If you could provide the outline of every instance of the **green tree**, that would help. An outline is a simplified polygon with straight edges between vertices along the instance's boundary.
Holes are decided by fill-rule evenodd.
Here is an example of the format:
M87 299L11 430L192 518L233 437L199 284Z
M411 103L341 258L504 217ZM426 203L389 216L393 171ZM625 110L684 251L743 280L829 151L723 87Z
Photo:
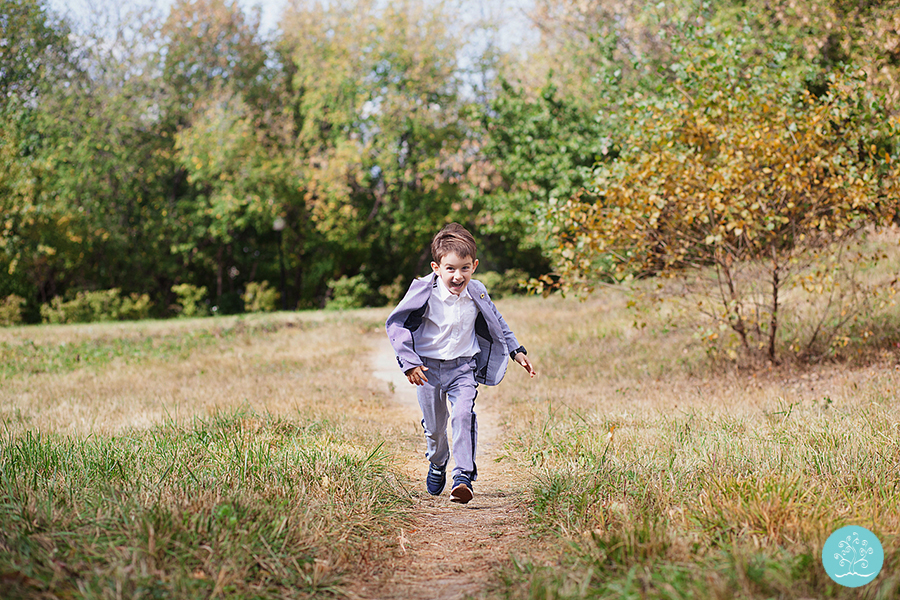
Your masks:
M550 84L542 90L539 97L531 98L526 91L503 80L500 91L489 107L484 120L487 131L484 153L495 172L502 179L486 194L484 211L487 231L515 240L520 251L531 249L531 275L545 274L549 266L540 255L555 248L555 237L549 225L548 212L553 202L571 197L587 184L593 164L610 154L609 139L603 137L603 128L596 118ZM534 273L535 265L540 272Z
M43 0L4 0L0 13L0 40L4 40L0 48L0 98L4 98L3 107L20 106L13 100L24 101L32 98L67 69L70 47L68 40L69 29L66 23L51 12Z
M47 205L45 201L50 192L47 182L53 171L43 151L45 144L39 128L41 109L60 81L73 67L71 56L73 49L68 41L69 28L39 0L8 0L0 10L0 167L0 273L0 296L15 294L27 299L26 313L30 321L38 320L39 295L46 299L53 294L53 274L61 266L57 248L68 244L70 234L65 212L57 205Z
M866 75L866 86L883 97L893 113L900 104L900 6L899 0L880 0L869 2L847 2L840 0L778 0L774 2L752 0L738 3L736 9L758 33L760 40L775 39L790 41L790 52L806 61L828 69L847 64L857 65ZM822 77L810 82L815 86L822 87L828 85Z
M168 100L172 103L169 112L180 117L182 125L188 123L191 115L195 113L195 105L224 89L241 94L252 106L264 105L268 97L269 75L265 64L267 57L265 46L260 34L259 11L244 13L236 2L225 0L177 0L172 6L160 32L163 37L163 63L161 76L166 86Z
M170 247L182 264L182 273L174 279L210 287L216 305L227 312L243 310L242 285L260 275L272 280L272 272L260 273L261 266L274 265L277 253L271 225L292 197L300 194L299 175L291 169L294 162L289 146L292 134L290 116L283 114L283 79L279 79L280 66L275 58L269 61L268 46L259 33L259 13L244 14L238 4L220 0L186 1L175 2L162 28L164 58L161 76L167 94L159 126L173 141L168 211L172 225Z
M308 215L312 228L306 235L319 241L318 274L310 273L317 295L324 298L328 281L362 273L373 288L393 282L399 272L406 277L422 272L429 260L426 249L433 233L449 220L473 220L478 210L461 196L460 187L473 160L464 149L471 146L470 103L463 98L457 55L461 42L447 27L453 18L439 5L410 1L385 4L366 0L321 4L291 5L285 14L282 53L291 57L292 89L297 131L296 153L303 157L305 197L299 212Z
M110 37L109 30L87 26L80 36L78 68L68 71L65 84L51 87L35 110L30 132L36 140L35 151L46 163L39 213L52 216L57 228L64 226L64 233L53 246L55 259L43 285L50 296L63 294L70 288L89 290L119 288L128 295L158 288L152 276L172 271L166 222L166 173L170 171L166 148L172 144L157 127L160 99L153 41L156 23L139 12L125 12L120 21L109 24L115 34Z
M227 268L233 274L232 279L239 276L246 263L223 251L234 246L258 246L269 233L285 199L285 192L293 175L289 153L280 151L284 147L267 139L265 127L238 95L221 94L200 102L190 127L184 127L175 135L177 163L186 174L191 193L179 205L179 213L187 218L180 241L174 248L177 253L198 260L204 256L215 257L207 264L216 275L216 298L222 297ZM214 249L214 254L194 254L207 248Z

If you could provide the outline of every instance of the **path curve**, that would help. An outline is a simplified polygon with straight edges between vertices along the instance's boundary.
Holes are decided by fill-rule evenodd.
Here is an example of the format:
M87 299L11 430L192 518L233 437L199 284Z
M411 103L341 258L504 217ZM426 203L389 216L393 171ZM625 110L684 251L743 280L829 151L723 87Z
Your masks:
M511 478L504 463L494 462L501 449L500 432L496 414L482 404L490 401L490 391L482 389L475 409L480 427L476 460L479 465L479 479L474 483L475 497L468 505L460 505L449 502L449 487L440 497L432 497L424 490L424 477L427 467L424 457L424 438L419 451L401 466L415 486L413 493L415 523L398 536L398 547L393 557L375 566L366 578L348 591L352 597L376 600L457 600L482 597L493 584L496 571L509 563L510 555L522 541L526 533L522 509L517 502L516 487L520 482ZM395 355L387 339L381 336L372 354L373 375L386 383L393 392L394 401L406 421L421 418L415 391L397 366Z

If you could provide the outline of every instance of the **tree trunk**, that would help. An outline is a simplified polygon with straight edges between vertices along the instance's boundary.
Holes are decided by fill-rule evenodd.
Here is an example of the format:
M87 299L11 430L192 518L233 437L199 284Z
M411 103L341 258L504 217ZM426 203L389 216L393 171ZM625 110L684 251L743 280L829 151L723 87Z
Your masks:
M727 295L723 294L723 300L726 313L730 312L734 314L734 321L731 325L732 330L738 334L745 352L748 356L751 352L746 325L742 317L740 310L740 303L738 302L737 293L729 266L724 260L717 260L717 271L721 289L721 280L724 278L728 291Z
M224 263L223 264L224 252L224 246L220 246L217 251L216 259L217 263L217 275L216 298L216 304L219 304L223 291Z
M771 362L776 362L776 337L778 325L779 293L780 282L779 273L779 267L777 261L773 256L772 285L772 305L768 346L768 357Z

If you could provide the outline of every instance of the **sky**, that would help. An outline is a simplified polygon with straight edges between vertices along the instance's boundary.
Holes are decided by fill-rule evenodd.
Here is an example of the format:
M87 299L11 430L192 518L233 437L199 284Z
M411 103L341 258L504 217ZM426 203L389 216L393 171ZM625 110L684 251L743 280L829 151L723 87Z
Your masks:
M172 0L139 0L135 2L117 2L109 0L49 0L49 5L59 13L72 15L77 19L89 15L93 9L101 8L105 5L115 7L123 4L147 6L158 10L163 14L168 11ZM287 0L237 0L238 5L247 10L255 5L262 8L261 19L261 24L263 31L270 31L276 27L283 8Z
M473 19L493 18L501 25L495 41L503 50L510 50L524 43L531 34L528 20L525 13L532 4L534 0L459 0L468 18ZM121 10L126 7L143 6L157 10L162 14L167 12L173 0L74 0L49 0L49 5L59 13L71 16L78 20L84 19L94 10ZM237 0L238 5L246 10L258 5L261 9L261 28L265 34L277 28L280 17L287 0Z
M464 23L493 22L498 24L497 32L489 32L482 28L470 33L457 57L460 68L465 71L473 66L473 62L490 46L504 52L527 52L537 37L537 32L531 25L527 12L533 5L534 0L455 0L460 8ZM75 31L86 31L77 24L85 25L89 23L96 33L98 23L112 23L111 32L116 30L115 23L123 21L114 17L119 13L122 17L136 9L156 12L161 19L167 14L173 0L48 0L50 7L70 20ZM271 40L288 0L236 0L238 5L246 11L256 6L261 7L261 34ZM474 94L481 87L477 77L469 82L469 88Z

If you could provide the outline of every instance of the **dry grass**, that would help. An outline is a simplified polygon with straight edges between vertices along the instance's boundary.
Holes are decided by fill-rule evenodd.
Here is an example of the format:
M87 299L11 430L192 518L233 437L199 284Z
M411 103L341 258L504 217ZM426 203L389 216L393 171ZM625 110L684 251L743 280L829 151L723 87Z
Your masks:
M360 345L359 337L380 328L380 311L358 311L349 319L334 313L311 312L276 316L133 323L35 327L0 329L0 350L7 361L19 360L26 369L5 379L0 394L0 417L21 427L71 434L113 433L134 427L148 427L161 421L209 414L237 406L274 415L323 410L368 419L371 407L383 406L387 393L375 393L367 370L357 363L366 360L366 348Z
M532 387L514 374L498 390L497 399L505 404L508 458L526 469L537 483L530 492L533 526L539 531L568 540L561 571L530 566L510 575L511 596L550 597L695 596L787 597L848 596L849 590L834 585L821 568L821 544L836 528L850 523L866 526L880 536L887 554L881 577L869 586L886 595L897 589L897 532L900 527L900 410L893 401L900 374L896 354L883 354L883 361L862 368L838 363L752 372L706 362L703 348L687 333L671 329L659 315L642 314L646 328L634 328L634 316L618 293L608 290L583 303L561 299L504 301L500 308L530 351L542 378Z

